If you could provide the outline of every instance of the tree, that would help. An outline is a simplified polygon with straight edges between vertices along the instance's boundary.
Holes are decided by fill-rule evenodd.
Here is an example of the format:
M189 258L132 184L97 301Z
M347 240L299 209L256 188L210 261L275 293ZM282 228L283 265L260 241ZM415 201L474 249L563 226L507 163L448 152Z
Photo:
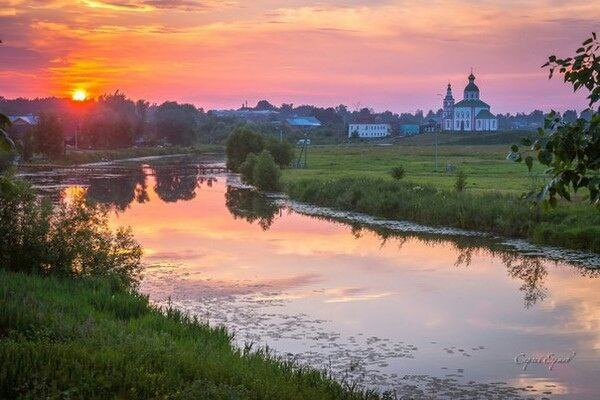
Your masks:
M281 173L279 168L270 152L265 149L260 153L256 159L253 171L253 183L260 191L277 191L280 187L280 179Z
M63 155L65 147L64 146L65 139L63 126L57 116L52 114L42 114L39 116L38 123L32 129L32 133L35 151L45 155L51 159L55 159Z
M280 141L273 138L269 138L266 143L265 148L270 152L274 159L277 164L282 168L286 167L290 165L294 157L294 148L289 142L285 141Z
M242 126L237 128L231 133L226 142L227 168L234 172L238 172L241 165L245 160L248 154L253 153L258 154L264 149L264 141L262 135L245 126Z
M158 107L155 113L156 130L159 138L167 139L168 143L188 146L195 142L197 138L198 127L198 123L200 116L199 110L194 106L190 104L179 104L176 102L165 102Z
M566 123L553 110L546 118L544 128L539 129L539 137L535 142L525 137L520 143L527 148L522 152L518 145L513 145L507 159L519 162L524 161L531 172L535 156L540 163L547 167L546 171L552 178L536 193L529 194L532 199L554 207L557 203L557 196L571 201L571 192L576 192L583 187L588 189L590 203L600 207L600 112L592 113L589 119L581 117L573 123ZM589 92L588 97L590 109L600 98L600 44L594 32L591 37L584 41L581 47L576 50L576 56L560 60L553 54L541 68L549 67L549 79L557 71L564 76L564 81L571 83L575 92L583 87Z
M0 113L0 150L7 152L13 151L16 148L14 143L6 131L6 130L11 124L10 119L4 114Z
M84 122L82 128L82 136L81 141L89 147L98 148L121 148L130 147L134 141L134 133L136 122L136 106L134 102L126 97L123 93L117 91L114 93L100 96L96 105L88 117Z

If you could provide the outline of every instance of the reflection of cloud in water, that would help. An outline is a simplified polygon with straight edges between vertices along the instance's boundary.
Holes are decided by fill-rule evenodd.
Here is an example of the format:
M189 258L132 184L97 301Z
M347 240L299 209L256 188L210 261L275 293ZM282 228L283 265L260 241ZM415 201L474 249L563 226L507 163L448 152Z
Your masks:
M150 253L146 252L144 256L144 260L153 262L158 261L172 262L175 261L186 261L193 260L204 257L207 253L190 250L181 250L183 251L172 252L166 251Z

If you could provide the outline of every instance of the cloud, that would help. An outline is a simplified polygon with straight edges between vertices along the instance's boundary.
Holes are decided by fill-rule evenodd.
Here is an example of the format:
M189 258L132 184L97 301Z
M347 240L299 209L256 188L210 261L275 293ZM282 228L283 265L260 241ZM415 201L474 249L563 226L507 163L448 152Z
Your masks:
M193 11L204 10L214 7L215 5L232 4L231 2L225 2L194 0L114 0L110 1L106 0L83 0L88 7L106 9L116 11L141 12L150 12L156 10L164 10L168 9L175 10Z

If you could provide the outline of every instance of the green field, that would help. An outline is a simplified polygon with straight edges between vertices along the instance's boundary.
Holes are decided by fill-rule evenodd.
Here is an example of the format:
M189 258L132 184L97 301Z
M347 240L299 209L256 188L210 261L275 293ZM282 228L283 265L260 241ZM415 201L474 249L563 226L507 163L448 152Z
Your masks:
M486 231L517 237L527 237L538 243L600 252L600 212L586 203L584 192L576 196L571 204L563 200L555 210L530 212L530 204L518 197L534 188L539 189L546 180L543 167L536 163L530 175L525 165L505 160L510 141L504 136L498 137L508 144L479 145L461 144L477 141L475 137L455 136L443 136L438 147L438 171L435 170L435 148L432 136L422 135L418 138L408 138L395 141L393 145L363 144L328 146L314 146L309 149L307 169L285 169L282 178L288 193L295 199L320 205L357 211L388 218L403 219L434 225L441 225ZM457 194L454 188L457 170L467 174L467 184L465 192ZM400 181L394 181L389 172L393 167L402 165L407 175ZM452 172L445 171L448 164L455 166ZM414 192L422 187L425 191Z
M402 165L406 171L405 181L421 184L431 185L445 189L452 189L455 179L455 172L446 172L446 165L451 164L455 167L455 171L460 170L467 174L468 190L476 192L492 190L520 194L526 191L536 182L541 184L544 170L539 165L530 176L525 165L511 162L504 159L509 150L507 145L479 146L465 146L447 145L438 147L438 172L435 171L435 146L414 146L397 144L392 146L363 145L327 146L317 146L309 149L308 168L300 170L289 169L284 171L283 176L285 182L307 178L372 177L392 179L388 172L393 166Z
M114 288L107 278L67 278L45 277L10 272L0 269L0 397L4 399L223 399L328 399L377 399L376 394L351 390L332 380L324 373L276 359L263 349L237 349L231 346L231 338L225 330L211 328L172 309L160 311L150 306L146 297L136 293Z

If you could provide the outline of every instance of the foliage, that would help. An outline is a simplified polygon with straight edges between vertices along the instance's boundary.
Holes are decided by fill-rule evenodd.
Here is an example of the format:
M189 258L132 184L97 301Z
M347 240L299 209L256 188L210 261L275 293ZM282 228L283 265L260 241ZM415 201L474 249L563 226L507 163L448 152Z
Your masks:
M588 190L590 203L600 208L600 113L594 113L590 119L580 118L572 123L565 122L553 111L547 116L544 129L539 129L539 138L533 142L528 138L524 138L521 143L527 149L522 152L518 145L513 145L507 159L519 162L524 161L531 172L534 162L534 157L543 165L547 167L546 171L551 177L550 181L538 192L529 193L529 197L552 207L557 206L557 196L571 201L571 192L577 193L582 187ZM572 84L575 91L583 87L587 89L590 108L600 99L600 44L594 32L591 38L585 40L573 58L560 59L553 55L543 67L550 67L550 79L557 68L564 77L564 81Z
M390 170L390 174L394 179L399 180L403 179L405 176L406 172L403 166L402 165L398 165L400 166L393 167L391 171Z
M197 138L198 125L200 116L200 111L194 106L190 104L179 104L175 102L165 102L157 108L154 116L156 127L156 131L158 138L164 138L171 144L188 146L195 142Z
M114 149L128 147L133 145L136 122L136 106L134 102L126 97L123 93L117 91L112 94L107 94L99 97L97 103L83 121L80 142L83 146L91 148Z
M458 171L454 185L455 190L458 192L462 192L466 189L467 183L467 176L465 172L463 171Z
M5 114L0 113L0 151L9 152L15 150L15 144L9 136L6 130L11 124L9 119Z
M229 136L226 142L227 168L234 172L238 172L241 165L245 160L248 154L253 153L258 154L264 149L264 141L263 136L246 126L242 126L236 128Z
M258 157L255 153L251 153L246 156L245 161L241 165L239 169L240 174L243 182L248 184L252 184L254 179L254 170Z
M225 195L225 203L228 210L235 219L240 218L245 220L251 224L256 221L261 228L265 231L269 229L282 208L282 206L274 202L262 193L252 190L228 186Z
M139 278L142 251L128 229L119 229L113 233L109 227L106 210L96 205L86 203L83 193L77 194L53 207L48 201L38 198L26 183L7 176L0 176L0 265L9 270L47 275L74 276L110 276L125 287L135 284Z
M65 140L64 129L57 115L44 113L39 116L37 125L32 128L31 132L33 136L35 152L41 153L51 159L55 159L63 155L65 151Z
M273 138L269 138L266 142L265 148L270 152L274 159L277 164L282 168L289 166L292 162L294 158L294 148L289 142L285 141L280 141Z
M257 157L253 170L253 179L252 183L261 191L275 191L280 189L280 183L281 171L270 152L265 149Z
M230 335L222 328L215 328L170 308L160 309L151 306L146 296L114 287L109 280L95 277L76 280L28 275L0 270L0 398L7 399L178 399L219 400L234 399L329 400L334 399L357 400L375 400L380 398L372 393L349 388L329 378L326 373L276 358L268 349L242 349L232 346Z
M365 213L375 216L393 219L406 219L420 223L438 226L448 226L466 229L473 229L511 236L527 236L534 221L529 207L516 196L492 192L481 194L460 193L453 191L444 191L428 185L418 185L405 181L398 181L362 177L348 177L333 179L305 179L288 183L285 190L293 199L318 205L345 210Z

